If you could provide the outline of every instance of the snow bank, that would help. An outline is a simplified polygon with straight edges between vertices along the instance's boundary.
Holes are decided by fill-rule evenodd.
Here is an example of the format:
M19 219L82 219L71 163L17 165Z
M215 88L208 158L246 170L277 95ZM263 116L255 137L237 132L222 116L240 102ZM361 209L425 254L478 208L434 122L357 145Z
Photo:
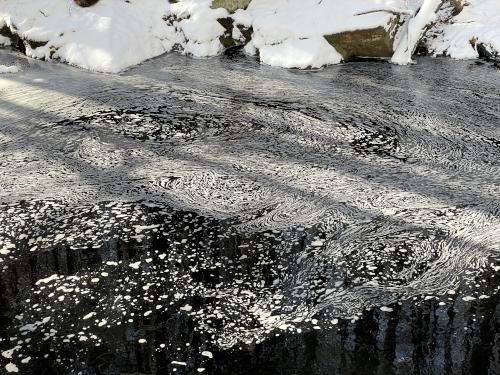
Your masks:
M91 8L82 8L76 5L72 1L60 0L2 0L0 11L0 27L7 26L23 39L41 42L45 45L32 47L27 46L26 54L31 57L47 59L54 58L88 69L106 72L117 72L146 59L159 55L172 48L173 32L161 18L168 10L169 4L164 0L111 0L101 1Z
M213 56L222 52L223 47L218 38L226 31L216 19L227 17L228 13L224 8L211 9L212 0L185 0L172 4L165 0L102 0L92 7L82 8L74 4L72 0L2 0L0 12L0 28L7 25L14 34L28 41L26 51L27 56L48 60L54 58L87 69L104 72L118 72L126 68L174 49L198 57ZM11 41L5 37L0 37L0 44L9 45Z
M426 28L437 19L436 11L443 0L252 0L245 10L248 0L181 0L172 3L166 0L102 0L92 7L82 8L74 4L74 0L0 0L0 27L24 40L28 56L49 60L58 59L83 68L105 72L117 72L148 59L172 50L198 57L216 56L228 46L246 44L245 52L258 55L264 64L289 68L315 68L340 62L352 55L360 56L371 47L373 52L364 56L391 56L393 49L393 41L396 37L395 50L392 61L396 63L409 63L411 54ZM492 50L500 51L500 2L496 0L469 0L470 4L448 25L439 25L445 29L432 43L431 49L438 53L446 52L456 58L477 57L477 52L469 41L485 44ZM395 14L402 15L405 25L394 35L399 25ZM0 44L7 45L12 42L7 35L0 36ZM346 45L359 47L356 51L346 51ZM340 45L337 38L344 38Z
M0 28L6 25L21 38L29 41L25 52L28 56L45 59L55 58L88 69L106 72L117 72L151 57L173 50L199 57L212 56L222 53L223 47L219 38L227 31L218 20L231 16L225 8L212 9L212 0L184 0L171 4L165 0L111 0L101 1L89 8L80 8L69 0L3 0L0 12ZM232 17L236 25L243 25L254 30L251 43L246 50L253 51L259 50L263 62L276 66L306 68L341 62L341 58L334 48L323 39L323 35L350 30L388 25L391 15L383 12L356 16L355 14L376 7L400 7L403 0L359 0L355 1L279 0L253 0L247 10L238 9ZM239 30L234 27L232 37L241 38ZM2 37L0 43L8 45L9 39Z
M445 54L458 59L478 58L477 48L473 45L481 44L485 45L491 52L496 53L500 52L500 0L468 0L466 5L461 13L452 18L451 22L445 25L440 25L438 30L434 30L438 37L430 41L428 46L431 51L436 54Z
M343 57L321 36L304 39L288 39L281 43L277 44L263 45L260 49L260 58L262 62L266 64L288 68L319 68L324 65L340 63Z
M0 65L0 74L7 73L16 73L20 71L20 69L16 66L10 66Z

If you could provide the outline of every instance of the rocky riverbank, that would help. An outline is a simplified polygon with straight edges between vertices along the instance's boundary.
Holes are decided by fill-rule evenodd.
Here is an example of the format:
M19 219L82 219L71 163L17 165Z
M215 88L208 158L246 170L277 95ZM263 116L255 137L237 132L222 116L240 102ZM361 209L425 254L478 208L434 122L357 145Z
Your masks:
M31 57L49 60L56 59L87 69L105 72L118 72L148 59L170 51L175 51L196 57L208 57L218 55L232 47L242 47L248 54L257 56L262 63L289 68L315 68L363 57L390 59L399 64L409 63L415 50L436 56L443 55L455 58L479 58L496 59L500 46L500 4L494 0L472 0L465 2L458 0L385 0L374 5L372 0L350 1L317 1L217 0L138 0L121 1L75 0L71 2L60 0L5 0L0 11L0 45L15 47Z

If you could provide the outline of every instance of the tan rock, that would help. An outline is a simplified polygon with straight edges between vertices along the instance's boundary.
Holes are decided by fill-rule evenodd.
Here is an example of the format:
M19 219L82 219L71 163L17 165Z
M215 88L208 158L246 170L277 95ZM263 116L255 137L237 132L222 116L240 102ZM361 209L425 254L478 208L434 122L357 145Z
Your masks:
M218 8L222 8L226 9L230 13L234 13L236 10L241 9L245 9L247 8L251 1L252 0L213 0L211 7L214 9Z
M327 41L343 56L344 62L355 57L369 57L384 58L391 57L393 53L393 49L394 37L399 26L399 16L395 16L387 28L381 26L374 28L342 32L324 36Z

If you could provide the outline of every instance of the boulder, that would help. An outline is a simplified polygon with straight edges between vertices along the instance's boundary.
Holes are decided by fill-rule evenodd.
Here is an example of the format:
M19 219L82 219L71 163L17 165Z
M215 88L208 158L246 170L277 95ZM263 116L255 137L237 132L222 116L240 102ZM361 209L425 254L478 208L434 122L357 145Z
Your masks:
M348 61L355 57L364 57L387 58L392 56L394 39L397 30L400 25L399 16L395 16L388 27L384 27L380 26L375 28L347 31L324 36L328 43L334 47L342 56L344 61Z
M455 16L459 14L463 10L464 4L462 0L449 0L450 3L453 9L452 16Z
M225 9L230 13L234 13L236 10L241 9L246 9L250 3L252 1L250 0L213 0L211 7L214 9L220 8L224 8Z

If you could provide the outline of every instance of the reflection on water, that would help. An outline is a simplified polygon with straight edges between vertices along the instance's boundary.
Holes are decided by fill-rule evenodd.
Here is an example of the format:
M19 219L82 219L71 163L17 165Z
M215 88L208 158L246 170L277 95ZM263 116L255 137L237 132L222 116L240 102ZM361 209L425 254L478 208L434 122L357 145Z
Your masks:
M18 369L21 373L65 373L362 374L431 374L454 373L494 374L500 372L499 337L500 206L499 75L492 68L445 60L423 60L414 68L372 63L344 65L311 72L271 69L239 55L199 61L169 54L118 76L98 75L63 66L34 62L3 51L0 60L24 65L24 73L2 77L0 96L0 282L2 371Z

